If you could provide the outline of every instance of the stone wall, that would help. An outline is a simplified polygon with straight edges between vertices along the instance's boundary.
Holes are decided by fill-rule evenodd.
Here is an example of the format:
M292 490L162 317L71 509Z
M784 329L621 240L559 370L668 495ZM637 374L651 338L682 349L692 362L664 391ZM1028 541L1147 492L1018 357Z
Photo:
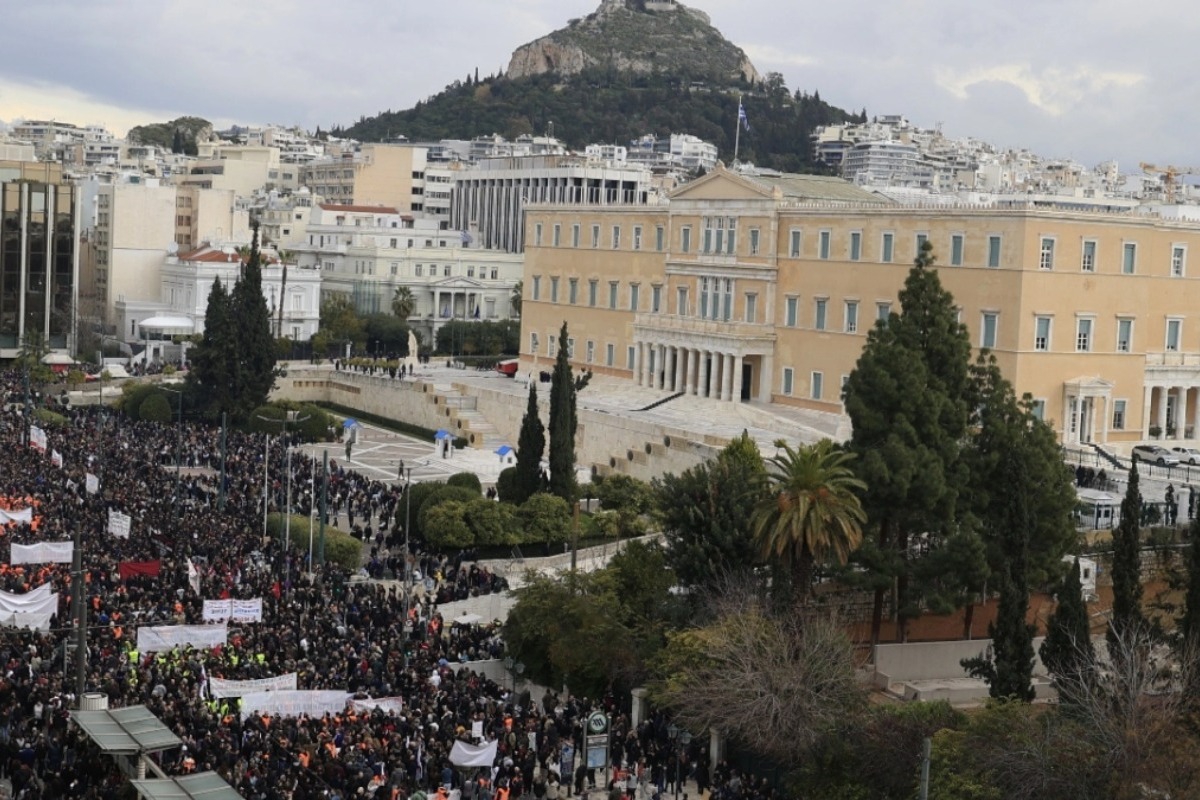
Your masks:
M511 444L516 444L527 401L527 396L456 381L451 392L441 392L431 382L374 377L363 374L291 367L286 377L278 378L271 399L287 399L305 402L328 402L383 418L405 422L434 430L442 427L469 438L469 427L459 427L456 412L463 397L473 399L473 411L483 416ZM646 481L667 472L678 473L714 457L728 442L723 437L696 435L685 430L582 406L578 408L577 461L580 468L594 468L598 473L621 472ZM549 386L545 384L540 407L543 423L549 423Z

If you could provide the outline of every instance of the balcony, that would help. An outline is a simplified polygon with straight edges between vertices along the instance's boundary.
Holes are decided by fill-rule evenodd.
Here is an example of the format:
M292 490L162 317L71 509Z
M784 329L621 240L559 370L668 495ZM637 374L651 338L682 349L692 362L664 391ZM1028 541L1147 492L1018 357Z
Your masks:
M1175 351L1151 353L1145 353L1147 367L1200 367L1200 353L1191 353Z
M689 346L721 346L736 352L768 352L773 350L776 337L773 327L766 324L704 319L698 317L652 313L637 313L634 321L635 337Z
M1145 380L1156 385L1173 385L1200 386L1200 353L1171 351L1145 354Z

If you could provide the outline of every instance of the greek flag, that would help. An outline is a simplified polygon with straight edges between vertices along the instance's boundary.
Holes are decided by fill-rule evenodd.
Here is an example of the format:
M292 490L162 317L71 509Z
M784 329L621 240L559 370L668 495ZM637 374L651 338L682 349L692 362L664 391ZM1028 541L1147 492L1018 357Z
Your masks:
M750 126L748 122L748 118L745 110L740 100L739 99L738 116L738 120L745 131L750 132Z

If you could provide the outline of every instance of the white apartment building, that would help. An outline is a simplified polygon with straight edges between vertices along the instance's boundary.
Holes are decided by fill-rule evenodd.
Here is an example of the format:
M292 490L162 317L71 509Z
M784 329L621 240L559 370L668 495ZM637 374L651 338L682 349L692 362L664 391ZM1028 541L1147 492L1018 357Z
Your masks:
M266 205L258 211L261 240L283 250L291 250L307 243L307 227L309 223L313 202L312 194L302 186L298 191L290 195L278 196L273 193L269 194Z
M318 204L313 207L305 243L293 248L300 267L320 267L323 295L339 293L350 297L359 313L389 313L397 288L406 287L416 303L408 322L432 342L440 325L453 319L507 319L514 316L510 302L512 289L521 278L523 259L520 255L465 246L461 232L442 230L436 220L407 214L393 207Z
M648 134L630 142L627 159L631 163L643 164L652 168L674 169L692 172L702 168L707 171L714 168L718 160L718 149L716 145L689 134L673 134L669 136L657 137L652 134Z
M129 343L141 342L146 344L148 362L183 358L183 349L169 340L176 335L203 334L208 300L214 281L219 278L227 290L231 290L242 270L242 260L233 246L216 247L206 244L195 250L167 255L160 266L161 278L156 301L118 301L116 309L119 337ZM287 265L285 284L284 269L270 249L263 249L262 289L272 321L272 330L277 336L306 342L319 327L321 277L318 270Z
M231 146L214 143L199 143L200 157L190 164L187 174L179 177L175 182L182 186L193 186L205 189L231 189L237 197L249 198L257 192L275 187L280 175L280 158L278 148L235 145ZM299 179L294 174L293 184Z
M924 162L917 146L910 143L889 140L859 141L845 153L842 165L842 172L845 179L861 186L879 185L924 188L933 188L933 168Z
M534 156L517 158L488 159L454 174L454 198L450 226L459 231L478 231L477 246L515 253L523 252L525 231L525 206L531 203L546 203L563 205L641 205L647 202L651 194L651 173L644 167L601 164L576 156Z

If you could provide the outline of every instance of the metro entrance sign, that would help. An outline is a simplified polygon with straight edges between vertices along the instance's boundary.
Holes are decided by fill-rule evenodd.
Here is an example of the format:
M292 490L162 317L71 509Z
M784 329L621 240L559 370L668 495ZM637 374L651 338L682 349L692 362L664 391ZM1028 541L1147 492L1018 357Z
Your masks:
M587 719L585 736L586 766L590 769L607 769L609 762L609 745L610 733L608 716L602 711L594 711Z

